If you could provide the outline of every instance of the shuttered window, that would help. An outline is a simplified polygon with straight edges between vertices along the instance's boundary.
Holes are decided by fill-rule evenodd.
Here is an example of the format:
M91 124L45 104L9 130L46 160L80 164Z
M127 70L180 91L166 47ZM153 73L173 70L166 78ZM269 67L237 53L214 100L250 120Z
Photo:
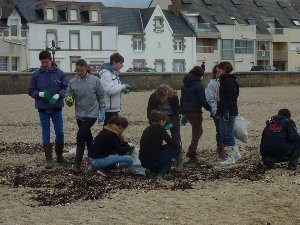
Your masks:
M8 71L8 57L0 57L0 71L3 72Z

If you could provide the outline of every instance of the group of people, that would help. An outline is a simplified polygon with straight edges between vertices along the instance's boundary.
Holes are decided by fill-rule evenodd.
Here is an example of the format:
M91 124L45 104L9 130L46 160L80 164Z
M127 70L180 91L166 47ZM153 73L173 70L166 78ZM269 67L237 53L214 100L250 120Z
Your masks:
M53 168L52 145L50 139L50 118L54 126L55 134L55 150L57 157L57 163L65 165L70 164L63 156L64 140L64 131L62 113L64 102L69 106L75 106L75 113L78 129L76 140L76 153L72 168L74 173L80 173L85 147L88 149L88 154L92 169L104 174L109 170L119 168L126 168L134 162L131 156L134 147L126 142L122 135L128 126L128 120L119 115L121 103L121 95L133 91L133 87L128 84L122 84L119 78L119 72L123 65L124 59L119 53L112 54L109 63L103 64L98 78L90 73L87 62L80 58L76 63L76 76L68 82L64 73L56 67L48 51L42 51L39 55L41 66L39 70L33 73L29 87L29 95L35 99L35 106L38 110L42 131L42 142L46 160L45 168ZM189 163L200 163L197 151L199 140L203 132L202 123L203 119L202 112L202 107L209 111L215 123L216 133L217 152L222 164L233 164L242 158L236 143L234 135L234 127L235 119L238 114L237 100L239 95L239 86L233 73L232 65L228 62L222 62L213 68L213 76L208 85L206 92L201 80L204 74L203 68L196 66L184 77L180 98L175 90L168 85L162 84L154 91L149 98L147 109L147 116L149 125L142 134L140 142L139 160L141 161L141 166L155 174L164 174L170 172L172 160L176 160L176 168L181 171L183 167L183 154L180 130L180 126L189 122L192 127L192 138L186 154ZM262 153L264 164L271 168L276 161L276 156ZM289 164L289 168L295 169L295 162L299 157L299 146L289 152L292 156L288 158L294 162ZM90 128L97 122L103 123L103 128L94 139ZM289 117L285 116L286 120L290 121ZM170 130L171 135L166 130ZM265 144L261 146L269 146Z

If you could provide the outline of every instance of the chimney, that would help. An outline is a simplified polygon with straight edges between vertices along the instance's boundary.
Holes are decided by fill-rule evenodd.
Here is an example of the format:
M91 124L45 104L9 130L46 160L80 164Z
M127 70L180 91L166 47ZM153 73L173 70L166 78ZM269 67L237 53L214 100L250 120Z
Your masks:
M180 15L180 11L182 10L182 0L172 0L172 7L171 7L173 12L178 16Z

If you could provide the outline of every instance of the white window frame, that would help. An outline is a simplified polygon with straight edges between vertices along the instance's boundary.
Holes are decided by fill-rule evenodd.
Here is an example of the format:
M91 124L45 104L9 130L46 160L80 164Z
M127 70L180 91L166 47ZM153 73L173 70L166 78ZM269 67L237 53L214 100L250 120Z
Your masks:
M8 62L9 58L5 56L0 56L0 59L4 58L5 60L6 58L6 70L1 70L1 65L0 68L0 72L8 72Z
M296 19L292 19L292 20L294 24L294 25L299 26L300 26L300 20Z
M11 57L11 71L14 72L18 72L19 70L19 57ZM13 59L16 59L16 67L17 67L15 71L13 68Z
M91 13L91 21L94 22L98 22L99 20L99 11L95 10L92 10Z
M181 39L175 39L174 43L175 41L175 51L178 52L183 52L183 40Z
M78 10L76 9L70 9L70 21L78 21Z
M47 20L54 21L54 9L52 8L47 8L46 11L46 16Z
M50 35L54 35L54 40L56 44L57 42L57 34L54 32L47 32L46 35L46 48L50 48L52 45L52 41L53 39L50 40Z
M19 35L19 20L17 19L11 19L10 22L10 36L13 37L18 37ZM16 29L17 34L16 35L12 35L12 31L13 25Z
M80 33L70 33L70 49L77 50L81 49L80 48ZM77 46L73 46L72 43L72 36L77 36L78 37L77 42Z
M136 67L141 68L145 67L145 60L139 60L141 61L137 60L133 63L133 67Z
M143 51L143 39L141 38L134 38L133 41L133 50L137 52L139 52Z
M101 50L101 33L92 33L92 49L95 50ZM99 36L99 41L98 46L99 44L99 48L94 47L97 45L95 45L94 36Z
M182 61L178 61L174 62L174 72L185 72L183 71L184 69L184 65Z

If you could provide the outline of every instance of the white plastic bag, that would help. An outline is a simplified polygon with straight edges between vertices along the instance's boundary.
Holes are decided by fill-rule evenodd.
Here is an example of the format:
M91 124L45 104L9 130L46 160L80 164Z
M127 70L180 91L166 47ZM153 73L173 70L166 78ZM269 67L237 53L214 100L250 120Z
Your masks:
M132 153L131 152L132 159L133 157L133 162L128 169L130 173L135 174L141 175L145 175L145 167L144 169L141 165L141 163L139 159L139 149L135 147Z
M236 118L234 126L234 134L235 138L243 142L243 143L247 143L248 141L248 134L247 130L249 122L245 120L242 116L238 115Z

